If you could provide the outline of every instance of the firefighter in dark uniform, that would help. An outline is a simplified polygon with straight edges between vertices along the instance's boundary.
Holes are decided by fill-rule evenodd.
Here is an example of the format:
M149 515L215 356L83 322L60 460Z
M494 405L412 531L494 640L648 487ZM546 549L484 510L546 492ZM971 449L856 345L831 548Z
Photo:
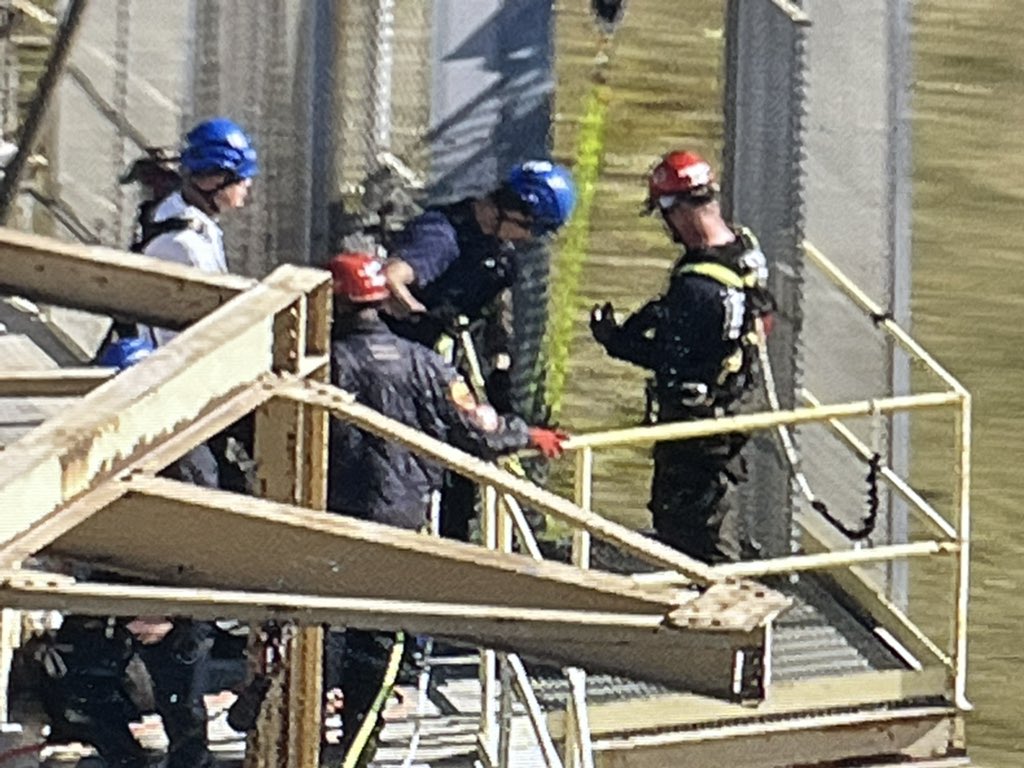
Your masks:
M546 236L562 227L571 215L576 197L571 175L564 167L545 161L531 161L514 166L501 186L491 194L430 209L408 224L389 244L391 255L384 271L393 295L385 317L394 332L433 348L458 317L471 324L486 319L480 352L487 400L501 413L511 413L511 290L517 278L514 245ZM475 499L472 486L450 476L445 492L442 534L465 541Z
M208 656L213 644L214 626L186 618L155 616L131 617L66 616L43 663L50 680L43 693L43 702L52 723L51 741L74 740L92 744L109 767L140 768L152 763L128 727L148 712L158 712L169 741L166 768L200 768L212 764L207 744L207 716L202 697L207 680ZM164 476L206 487L218 488L218 467L210 448L202 443L165 470ZM149 339L131 337L109 342L100 354L98 365L122 370L138 363L155 351ZM116 574L92 574L109 581L120 581Z
M473 198L430 209L411 221L389 244L391 254L384 271L395 301L389 303L389 325L401 335L432 347L447 328L446 320L461 315L472 321L480 319L516 280L514 250L508 246L552 234L566 223L575 204L575 189L568 170L546 161L531 161L515 166L499 189L482 198Z
M764 255L750 231L730 226L722 217L717 198L717 186L710 166L695 153L673 152L666 155L650 172L648 209L659 212L672 239L683 246L683 253L673 267L668 289L618 325L611 304L595 307L590 318L593 336L613 356L653 372L648 391L649 422L684 421L720 417L737 413L754 397L760 380L758 350L764 322L773 305L766 286L767 269ZM707 563L737 560L753 554L736 496L736 487L747 475L743 452L748 436L735 433L688 440L658 442L654 448L654 472L650 504L654 527L661 541Z
M380 307L390 294L380 261L367 254L347 253L335 257L329 265L334 278L335 310L332 347L332 383L355 395L358 401L431 436L487 460L530 446L552 458L560 455L564 433L528 425L516 416L499 416L492 407L478 403L462 377L431 349L394 334L379 316ZM441 490L443 467L397 444L336 419L331 419L328 510L415 531L427 528L433 495ZM344 766L356 765L372 757L372 740L380 724L379 711L385 699L380 692L393 686L401 651L401 636L352 630L346 632L340 683L344 694L342 745L348 750Z

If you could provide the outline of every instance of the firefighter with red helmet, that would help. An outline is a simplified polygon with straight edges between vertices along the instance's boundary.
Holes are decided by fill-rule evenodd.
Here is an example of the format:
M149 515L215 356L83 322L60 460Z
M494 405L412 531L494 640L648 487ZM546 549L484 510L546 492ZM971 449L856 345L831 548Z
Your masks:
M353 394L360 403L481 458L490 459L531 446L550 458L560 455L564 434L550 429L528 426L516 416L499 416L491 406L479 403L462 377L432 349L393 333L379 316L381 305L391 295L381 262L368 253L343 253L331 259L335 305L331 356L333 383ZM433 496L442 489L443 467L397 443L369 433L343 421L331 419L328 506L329 511L413 530L426 528ZM377 695L393 686L397 666L388 662L401 657L401 635L346 630L340 675L344 698L342 744L347 753L345 765L362 765L371 757L373 737L380 724L380 712L373 709L387 698ZM330 677L336 658L325 657L329 688L336 684Z
M672 269L667 290L637 310L619 325L610 302L592 309L590 324L594 337L610 355L649 370L653 374L648 386L648 420L652 423L714 418L737 413L756 390L761 323L771 309L765 257L751 232L728 224L721 214L715 177L710 165L694 152L675 151L666 155L649 171L647 212L660 214L668 235L684 249ZM654 528L662 541L706 563L736 560L750 555L756 547L749 540L737 502L736 486L748 476L742 452L748 436L736 433L682 441L661 441L654 446L654 472L650 504Z

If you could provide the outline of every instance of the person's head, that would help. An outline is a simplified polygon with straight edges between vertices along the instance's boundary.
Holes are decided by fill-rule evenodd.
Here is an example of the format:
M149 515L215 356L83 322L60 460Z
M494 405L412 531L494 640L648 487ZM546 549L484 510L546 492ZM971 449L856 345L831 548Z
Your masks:
M129 337L116 340L107 345L101 352L96 362L99 367L113 368L121 371L140 362L152 354L155 350L154 345L149 340L136 337Z
M249 137L239 125L226 118L214 118L198 123L186 136L180 160L181 173L190 202L198 201L208 214L243 207L253 180L259 169L255 150Z
M546 161L529 161L513 166L502 185L489 197L495 206L494 234L498 239L507 242L516 242L544 236L559 230L568 220L576 203L576 191L571 175L565 167Z
M377 257L365 252L344 252L332 257L328 266L333 278L333 289L335 309L343 314L356 312L363 309L376 309L390 294L382 263Z
M665 155L651 170L648 176L648 197L646 203L647 213L659 212L673 240L691 248L709 244L709 239L717 235L717 231L725 227L725 223L721 218L718 196L719 189L713 171L708 163L696 153L685 151L674 151Z

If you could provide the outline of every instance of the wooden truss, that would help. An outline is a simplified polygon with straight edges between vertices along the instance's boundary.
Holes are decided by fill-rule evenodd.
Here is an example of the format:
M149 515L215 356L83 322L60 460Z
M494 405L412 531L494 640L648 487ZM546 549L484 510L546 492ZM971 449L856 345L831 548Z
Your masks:
M329 384L330 278L324 271L283 265L260 283L233 276L213 276L143 257L0 230L0 287L10 294L184 331L142 363L119 374L75 369L0 375L0 395L83 395L74 406L52 417L5 450L0 468L0 597L6 607L57 608L103 614L155 614L293 620L307 627L307 669L290 680L294 707L287 751L290 764L307 764L319 739L317 629L321 622L449 636L546 660L621 674L734 700L763 698L767 671L763 660L773 618L789 604L786 597L757 583L722 578L714 570L579 506L368 409ZM677 573L678 578L653 582L510 554L325 514L327 414L409 446L472 479ZM161 470L244 415L255 412L258 498L191 486L156 477ZM100 584L22 568L26 560L39 555L59 561L76 560L135 575L140 586Z

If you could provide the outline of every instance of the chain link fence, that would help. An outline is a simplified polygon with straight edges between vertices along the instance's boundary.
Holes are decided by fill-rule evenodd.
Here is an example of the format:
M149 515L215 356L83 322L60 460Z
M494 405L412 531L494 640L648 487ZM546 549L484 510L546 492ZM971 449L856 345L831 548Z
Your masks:
M731 216L757 233L771 265L772 289L780 305L769 341L769 357L781 408L806 405L805 390L824 404L866 399L909 389L905 362L867 319L817 270L804 270L805 231L872 297L891 304L899 322L908 322L908 196L898 188L906 177L907 139L896 134L907 107L886 101L898 95L909 64L897 56L907 21L895 7L864 8L857 20L830 6L774 0L732 0L727 7L725 202ZM790 510L826 518L839 546L905 541L904 514L879 484L878 466L906 469L906 416L894 428L892 419L880 416L846 424L874 458L855 457L824 424L794 428L797 464L788 460L781 444L765 432L756 451L746 502L767 555L788 554L794 542ZM873 574L894 596L906 593L899 564ZM857 39L858 62L845 61L835 52L852 50ZM816 79L810 84L805 77L813 56ZM878 53L870 63L861 62L865 49ZM856 100L859 114L849 115L849 100ZM801 6L812 6L814 27ZM825 512L811 498L826 504Z
M729 0L726 15L726 72L723 206L728 217L750 228L757 235L770 264L770 287L779 305L769 343L769 357L781 408L793 408L801 374L800 336L802 327L804 207L804 151L806 19L797 7L773 0ZM763 556L781 556L791 552L792 506L791 472L785 455L771 433L761 432L754 435L750 469L751 481L744 486L744 506L749 512L748 524L763 549Z

